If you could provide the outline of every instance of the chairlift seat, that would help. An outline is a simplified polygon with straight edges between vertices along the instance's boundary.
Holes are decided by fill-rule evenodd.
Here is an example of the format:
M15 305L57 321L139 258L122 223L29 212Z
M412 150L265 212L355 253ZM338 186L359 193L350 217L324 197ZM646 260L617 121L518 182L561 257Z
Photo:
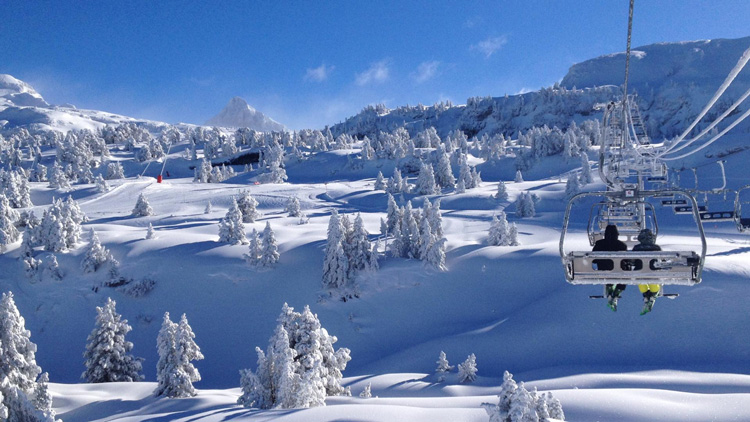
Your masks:
M691 206L675 206L674 209L674 213L677 214L693 214L693 211ZM698 209L699 213L702 212L707 212L707 207L700 205L699 204Z
M708 211L706 212L702 212L699 214L702 221L723 222L735 222L735 211Z
M662 200L661 202L663 206L670 206L683 205L687 205L687 200L681 199L670 199L668 200Z
M567 254L564 260L565 264L567 281L572 284L588 284L592 285L611 284L627 284L631 285L648 284L681 285L691 286L700 283L701 256L692 251L642 251L602 252L574 251ZM600 270L598 266L603 266L612 270Z

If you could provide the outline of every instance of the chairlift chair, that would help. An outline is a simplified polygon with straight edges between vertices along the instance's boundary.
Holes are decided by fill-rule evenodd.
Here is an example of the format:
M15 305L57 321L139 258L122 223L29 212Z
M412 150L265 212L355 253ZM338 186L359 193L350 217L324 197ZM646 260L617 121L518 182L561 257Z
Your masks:
M743 205L750 204L750 185L746 185L737 190L735 198L735 222L739 232L745 232L750 231L750 213L748 213L746 209L743 216Z
M631 251L609 252L576 251L566 252L565 245L572 206L577 200L587 197L603 197L612 202L643 202L665 191L630 191L584 192L571 198L566 209L559 246L559 250L565 272L567 282L578 285L628 284L633 285L645 284L682 285L692 286L701 282L702 273L707 247L706 241L695 198L687 192L680 190L671 190L666 192L685 197L690 204L701 242L701 251ZM598 267L605 261L614 269L604 271Z

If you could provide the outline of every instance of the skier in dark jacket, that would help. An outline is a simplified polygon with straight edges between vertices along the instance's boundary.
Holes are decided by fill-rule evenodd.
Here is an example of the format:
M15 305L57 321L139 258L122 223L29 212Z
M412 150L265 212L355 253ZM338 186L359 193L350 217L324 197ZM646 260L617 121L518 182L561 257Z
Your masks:
M639 232L638 238L639 244L635 245L632 250L635 251L661 251L661 247L655 243L656 237L650 229L644 229ZM643 295L644 299L644 307L641 313L643 315L651 311L656 299L660 293L660 285L656 284L644 284L638 286L640 291ZM649 263L649 267L653 270L654 269L653 260Z
M610 251L614 252L619 251L627 251L627 245L623 242L618 240L619 233L616 226L610 224L605 229L604 239L599 240L594 244L593 251ZM608 306L614 311L616 311L618 299L627 286L623 284L618 284L614 286L611 284L607 284L605 290L606 296L608 300ZM593 263L597 266L597 270L604 271L610 271L614 269L614 263L610 260L594 260Z

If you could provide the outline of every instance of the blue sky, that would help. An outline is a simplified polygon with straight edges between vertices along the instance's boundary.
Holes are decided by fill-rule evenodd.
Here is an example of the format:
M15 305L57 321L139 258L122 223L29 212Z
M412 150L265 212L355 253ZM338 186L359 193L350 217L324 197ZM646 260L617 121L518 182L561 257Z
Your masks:
M261 111L293 129L330 125L358 112L364 105L381 102L390 107L448 100L460 105L470 96L498 96L546 87L561 79L572 64L604 54L624 51L627 25L627 0L555 1L272 1L64 1L4 0L0 32L0 73L8 73L33 85L48 102L102 110L138 117L171 122L202 123L220 111L232 96L240 96ZM750 36L750 1L635 0L633 46L661 42Z

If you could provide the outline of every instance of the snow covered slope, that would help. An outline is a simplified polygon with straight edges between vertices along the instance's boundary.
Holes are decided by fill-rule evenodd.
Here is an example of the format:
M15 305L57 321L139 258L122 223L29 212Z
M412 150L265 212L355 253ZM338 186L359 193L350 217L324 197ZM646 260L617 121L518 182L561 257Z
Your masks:
M221 112L206 122L205 125L211 126L228 127L246 127L258 131L268 132L271 131L281 131L285 130L284 126L251 107L245 100L239 97L233 97Z

